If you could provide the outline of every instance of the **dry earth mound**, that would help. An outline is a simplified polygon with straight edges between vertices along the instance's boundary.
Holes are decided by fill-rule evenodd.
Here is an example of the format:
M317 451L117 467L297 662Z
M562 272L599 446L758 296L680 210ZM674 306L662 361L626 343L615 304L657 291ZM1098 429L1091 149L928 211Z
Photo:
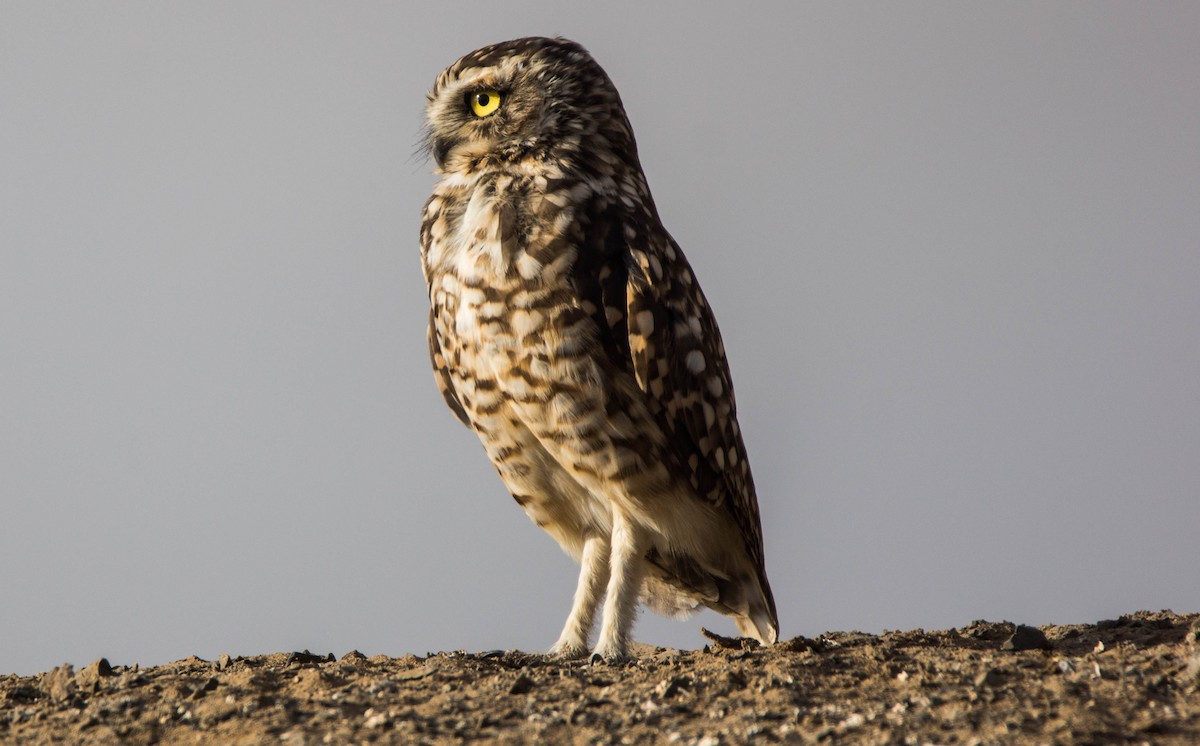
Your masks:
M262 744L499 742L732 744L737 743L1119 743L1200 744L1200 615L1141 612L1092 625L1033 627L979 621L959 630L827 634L816 639L796 638L768 648L715 636L702 651L639 648L637 660L619 665L559 661L521 652L443 653L422 657L317 656L306 652L206 661L195 658L147 669L98 661L76 672L68 665L33 677L0 677L0 742L16 744Z

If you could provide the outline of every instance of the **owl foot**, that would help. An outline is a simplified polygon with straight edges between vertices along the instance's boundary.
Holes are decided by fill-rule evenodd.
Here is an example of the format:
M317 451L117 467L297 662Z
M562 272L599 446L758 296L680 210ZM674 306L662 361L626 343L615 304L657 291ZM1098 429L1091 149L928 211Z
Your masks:
M586 641L574 640L563 638L554 644L549 651L548 655L566 660L574 660L586 658L589 652Z
M600 663L615 664L627 662L632 659L625 646L606 646L601 644L596 647L588 662L593 665Z

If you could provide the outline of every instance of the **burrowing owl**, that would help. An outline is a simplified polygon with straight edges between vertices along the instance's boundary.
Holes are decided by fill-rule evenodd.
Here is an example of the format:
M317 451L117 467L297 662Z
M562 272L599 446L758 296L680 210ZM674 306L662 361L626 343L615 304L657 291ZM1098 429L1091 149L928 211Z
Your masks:
M565 39L527 38L487 46L464 56L440 74L427 100L427 142L441 178L424 209L421 237L422 259L431 304L429 345L437 382L451 410L476 433L515 501L582 566L572 609L552 653L585 656L595 613L604 598L597 654L609 659L625 656L639 599L660 613L682 617L704 605L733 618L741 632L771 644L778 636L776 608L765 572L758 504L735 410L730 374L715 318L682 251L660 223L619 95L605 72L581 46Z

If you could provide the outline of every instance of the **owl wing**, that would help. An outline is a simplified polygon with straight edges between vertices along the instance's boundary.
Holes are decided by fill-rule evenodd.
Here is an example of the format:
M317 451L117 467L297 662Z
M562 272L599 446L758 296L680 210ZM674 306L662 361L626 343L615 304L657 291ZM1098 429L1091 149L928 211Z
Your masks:
M664 426L680 466L684 469L698 497L723 508L735 522L746 541L746 550L757 566L764 566L757 500L736 415L736 404L722 340L713 314L682 251L659 223L648 215L634 221L615 208L592 218L592 244L580 259L600 265L582 268L595 284L597 322L609 332L601 337L610 359L633 374L651 410Z
M775 604L766 576L760 520L756 494L736 414L736 404L723 343L713 313L683 253L652 214L646 212L640 220L611 219L600 223L610 225L603 239L602 266L597 273L602 312L610 334L604 344L622 367L632 373L648 404L670 440L675 459L699 498L723 511L736 526L756 578L751 582L712 575L687 556L647 556L651 563L666 573L668 581L687 587L713 609L734 614L743 633L774 641L778 628Z
M630 248L631 268L625 293L631 366L638 383L670 431L676 451L698 496L711 503L723 506L738 523L752 557L761 565L761 542L758 508L745 450L736 418L736 404L721 336L713 314L687 262L671 238L666 237L663 251Z

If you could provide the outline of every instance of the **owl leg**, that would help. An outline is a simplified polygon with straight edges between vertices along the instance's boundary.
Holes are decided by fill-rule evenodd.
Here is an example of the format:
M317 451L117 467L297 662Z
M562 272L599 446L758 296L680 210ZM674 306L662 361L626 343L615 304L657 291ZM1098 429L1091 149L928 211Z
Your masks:
M571 611L559 639L550 650L550 654L570 658L580 658L588 653L588 638L594 623L595 613L609 578L609 561L610 545L607 537L593 536L586 538L581 556L581 570Z
M644 530L639 527L620 509L614 509L613 526L611 537L610 574L604 608L600 636L594 654L608 660L613 660L627 657L631 633L645 570L645 555L647 540Z

